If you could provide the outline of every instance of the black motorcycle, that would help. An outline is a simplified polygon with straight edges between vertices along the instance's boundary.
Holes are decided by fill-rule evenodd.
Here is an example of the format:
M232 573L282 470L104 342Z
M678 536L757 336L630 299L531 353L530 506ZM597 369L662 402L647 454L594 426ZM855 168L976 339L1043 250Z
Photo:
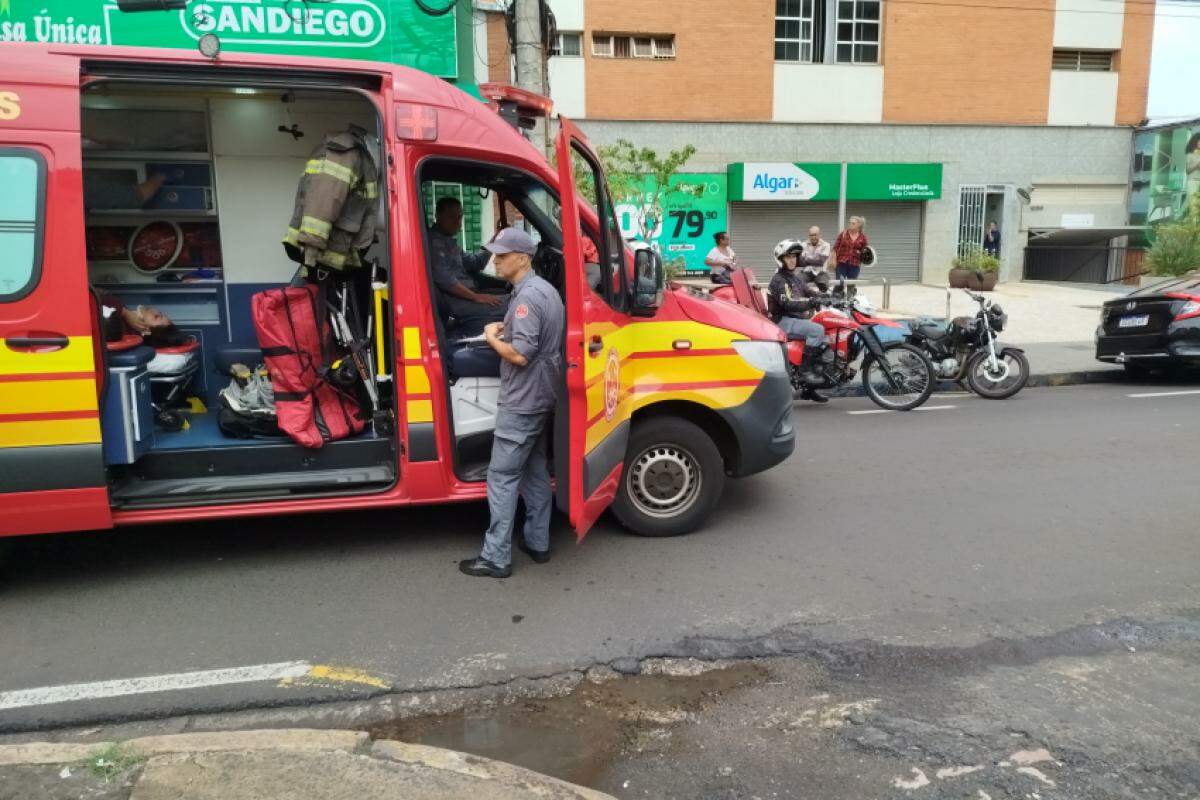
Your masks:
M1013 396L1025 386L1030 376L1029 362L1021 349L998 344L996 337L1005 327L1008 317L999 305L986 296L964 290L980 307L975 316L958 317L950 321L922 318L912 321L906 341L918 347L930 357L938 378L967 384L976 394L989 399L1003 399Z

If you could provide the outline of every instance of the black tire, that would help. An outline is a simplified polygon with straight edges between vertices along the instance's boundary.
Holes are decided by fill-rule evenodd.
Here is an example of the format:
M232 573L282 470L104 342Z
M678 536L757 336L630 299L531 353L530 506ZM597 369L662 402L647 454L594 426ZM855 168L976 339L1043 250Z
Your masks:
M979 350L969 360L967 366L967 380L971 390L980 396L989 399L1005 399L1017 394L1027 383L1030 376L1030 366L1028 360L1023 353L1017 350L1008 349L1001 352L1001 358L1007 362L1010 372L1014 369L1020 369L1020 375L1014 379L998 385L989 381L979 371L987 369L985 362L988 354L986 350Z
M862 382L867 396L880 407L888 410L901 411L911 410L925 403L934 391L936 380L935 372L931 362L926 353L919 348L907 343L895 343L884 348L884 355L891 361L898 357L904 360L906 364L923 373L924 386L916 385L911 387L918 390L897 396L882 393L872 380L875 374L882 371L879 365L879 361L874 355L868 354L862 364Z
M1133 380L1147 380L1155 376L1155 369L1140 364L1127 362L1123 364L1126 375Z
M703 525L719 499L725 478L724 463L716 444L700 427L684 419L662 416L644 420L634 426L628 446L625 465L619 489L612 507L614 515L625 528L638 535L652 537L676 536L692 532Z

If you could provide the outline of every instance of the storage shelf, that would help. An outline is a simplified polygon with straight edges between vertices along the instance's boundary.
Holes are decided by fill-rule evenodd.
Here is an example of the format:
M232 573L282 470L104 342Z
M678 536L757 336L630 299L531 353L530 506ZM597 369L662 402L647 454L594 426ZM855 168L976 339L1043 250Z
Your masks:
M206 152L141 151L94 151L84 150L82 154L84 162L91 160L116 161L184 162L211 163L212 155Z
M144 283L126 282L124 283L99 283L93 284L94 288L113 292L146 293L189 294L219 294L222 288L222 282L201 285L180 283L181 284L148 282Z

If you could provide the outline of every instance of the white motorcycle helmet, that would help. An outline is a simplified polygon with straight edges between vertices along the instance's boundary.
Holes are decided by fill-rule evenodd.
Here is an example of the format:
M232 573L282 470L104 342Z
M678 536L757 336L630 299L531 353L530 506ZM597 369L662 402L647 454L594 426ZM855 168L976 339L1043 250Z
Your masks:
M877 311L872 301L864 295L856 295L853 300L853 306L860 312L868 316L874 316Z
M782 259L784 255L793 252L799 254L802 250L802 242L795 239L784 239L775 246L773 253L776 261L782 268L783 264Z

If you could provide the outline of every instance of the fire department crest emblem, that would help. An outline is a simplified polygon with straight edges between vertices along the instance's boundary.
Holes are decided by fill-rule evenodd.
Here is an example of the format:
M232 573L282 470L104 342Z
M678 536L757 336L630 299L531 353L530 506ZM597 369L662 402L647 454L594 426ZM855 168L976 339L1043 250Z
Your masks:
M616 413L620 392L620 359L616 348L611 348L608 353L604 376L604 389L605 417L606 421L611 421Z

